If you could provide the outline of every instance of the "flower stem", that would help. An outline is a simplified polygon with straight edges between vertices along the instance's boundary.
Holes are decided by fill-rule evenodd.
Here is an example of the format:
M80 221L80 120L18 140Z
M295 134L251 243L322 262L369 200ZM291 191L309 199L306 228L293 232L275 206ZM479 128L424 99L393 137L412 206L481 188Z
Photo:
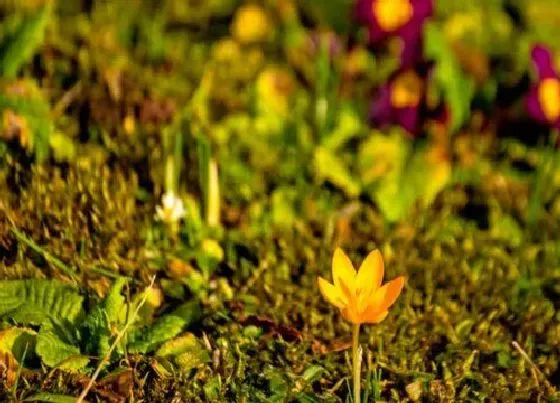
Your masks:
M353 353L352 361L353 363L353 403L360 403L360 381L361 363L361 359L359 349L359 337L360 325L356 323L353 327L352 349Z

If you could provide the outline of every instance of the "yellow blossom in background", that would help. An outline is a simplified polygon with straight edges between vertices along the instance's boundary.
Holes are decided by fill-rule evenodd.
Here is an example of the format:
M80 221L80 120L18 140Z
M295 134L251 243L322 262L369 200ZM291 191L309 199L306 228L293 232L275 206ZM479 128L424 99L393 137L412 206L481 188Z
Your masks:
M259 105L261 110L271 112L274 114L285 117L289 114L291 97L294 93L296 88L295 80L289 71L280 67L274 66L268 66L262 71L257 80L256 87Z
M405 277L401 276L381 286L384 273L384 262L379 250L375 250L368 255L361 265L357 273L350 260L341 249L336 248L333 258L332 265L333 285L321 277L317 278L321 293L328 302L340 309L344 319L356 325L367 323L379 323L384 320L388 313L388 309L396 300L400 294L405 282Z
M260 6L253 4L248 4L239 8L234 18L231 29L233 36L241 43L245 44L261 42L265 41L271 37L271 23L269 18L265 11Z
M549 121L554 122L560 117L560 80L551 77L543 80L540 84L538 90L538 96L540 104L544 114Z
M213 59L220 62L227 62L235 60L241 58L241 50L239 44L231 39L227 38L223 39L216 43L212 51Z
M421 99L423 91L423 84L420 78L413 70L407 70L396 78L393 84L391 95L391 104L397 108L413 108L417 107Z
M376 17L381 28L386 31L391 32L396 30L409 22L413 15L414 10L410 0L378 0L373 2L372 3L372 13Z

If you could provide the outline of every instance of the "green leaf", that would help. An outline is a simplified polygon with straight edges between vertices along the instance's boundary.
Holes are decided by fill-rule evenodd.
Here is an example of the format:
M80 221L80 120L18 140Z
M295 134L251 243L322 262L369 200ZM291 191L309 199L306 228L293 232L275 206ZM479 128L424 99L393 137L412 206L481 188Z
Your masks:
M6 110L10 110L17 115L23 117L30 133L26 135L31 136L30 146L34 151L37 161L42 162L49 156L50 138L53 129L53 125L49 103L40 96L39 90L32 85L26 86L22 85L23 89L27 93L25 96L17 95L8 95L0 92L0 114Z
M475 90L475 83L473 78L465 75L462 70L453 52L446 41L444 35L439 27L436 23L429 23L425 25L424 33L425 53L426 58L436 61L433 73L434 82L439 88L443 92L446 102L449 106L451 114L451 130L456 131L466 122L470 115L470 108Z
M523 231L517 221L509 215L505 214L498 214L497 212L491 214L491 223L490 234L494 239L498 239L510 245L514 248L518 247L522 244L524 237Z
M77 398L68 395L56 394L45 392L41 392L27 398L23 399L24 402L41 402L62 403L76 403Z
M198 339L191 333L186 333L186 334L166 342L158 349L155 355L160 357L171 358L178 367L183 371L188 371L210 361L210 357L209 353Z
M400 136L396 134L384 139L373 139L369 141L368 149L361 156L360 161L361 167L366 171L361 174L367 182L377 179L371 189L372 197L388 222L395 222L403 218L418 200L424 208L432 203L437 194L447 185L451 176L451 165L445 157L438 154L438 150L434 148L424 149L420 148L412 151ZM378 169L374 166L375 159L382 166ZM368 160L373 165L368 171Z
M109 322L117 322L123 319L121 314L125 308L125 297L121 294L123 287L127 284L127 279L122 277L115 280L115 281L104 300L102 305L106 315Z
M34 15L22 21L16 29L11 34L6 36L0 46L0 74L10 79L15 78L22 65L30 59L43 41L44 37L45 29L50 19L52 1L47 1L45 5L38 10Z
M312 383L320 379L323 373L326 372L324 368L322 366L318 365L310 365L304 372L302 376L303 380L307 383Z
M86 336L85 351L89 353L104 356L110 348L111 330L111 324L118 324L124 322L125 304L125 298L121 293L122 289L127 282L126 278L121 277L116 279L104 300L89 313L82 325Z
M136 337L132 337L133 341L129 345L128 350L132 353L145 353L153 351L160 345L166 341L171 339L178 335L188 326L198 320L200 316L200 305L198 301L191 301L181 305L174 311L157 319L151 327L140 329Z
M8 317L19 323L26 324L40 325L49 319L57 323L74 323L83 313L82 304L83 298L75 288L53 280L33 279L29 280L10 280L0 281L0 316Z
M360 146L358 157L358 165L361 178L364 185L368 186L388 175L400 174L404 166L405 159L410 151L410 146L404 137L401 131L394 130L388 136L376 131L369 135L368 139Z
M13 327L0 331L0 353L10 353L20 364L24 357L24 353L26 354L26 358L28 360L30 351L34 351L36 340L36 333L31 329L16 327Z
M43 326L37 336L37 341L35 350L45 364L51 367L56 367L67 370L76 371L85 367L89 362L89 358L81 355L79 347L67 343L60 338L53 330L48 328L48 326Z
M293 224L296 217L296 213L294 204L297 197L297 190L291 187L280 187L282 188L275 189L271 196L272 218L273 223L279 227L284 228L290 228Z
M344 164L342 160L333 154L327 149L323 147L316 147L313 163L315 174L319 179L331 181L336 186L344 191L349 197L356 197L360 192L360 187L356 180L352 176Z
M359 134L362 127L359 115L356 112L349 104L343 104L338 113L337 123L335 127L328 135L323 142L322 145L330 151L335 151L351 139L355 137Z

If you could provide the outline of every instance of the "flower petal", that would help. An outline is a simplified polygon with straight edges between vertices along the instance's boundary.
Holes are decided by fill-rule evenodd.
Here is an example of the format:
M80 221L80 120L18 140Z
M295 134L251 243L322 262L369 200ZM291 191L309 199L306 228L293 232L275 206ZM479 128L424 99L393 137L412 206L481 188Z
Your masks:
M387 310L397 299L401 292L405 282L405 276L401 276L389 282L374 292L369 302L368 306L364 315L371 317Z
M539 80L557 77L554 67L553 57L550 49L545 46L539 44L534 46L532 50L531 57L537 71Z
M333 281L335 286L340 289L346 289L347 292L352 293L355 287L355 281L356 273L350 260L340 248L336 248L333 256L332 265Z
M538 86L533 86L529 92L526 99L526 105L527 111L530 117L535 120L539 123L543 124L547 124L548 122L543 110L540 104L538 90Z
M359 304L358 311L363 311L372 293L380 287L384 273L384 266L383 259L379 250L373 250L362 263L356 277L356 286L359 290Z
M367 313L363 315L362 319L362 323L369 323L376 324L382 322L387 316L389 311L385 311L380 313L376 312Z
M339 308L344 308L347 304L347 300L343 293L336 287L321 277L318 278L318 283L320 291L324 298L331 304Z
M344 319L349 322L355 324L359 324L363 323L362 319L358 314L356 311L355 307L351 305L349 305L342 309L341 308L341 313Z

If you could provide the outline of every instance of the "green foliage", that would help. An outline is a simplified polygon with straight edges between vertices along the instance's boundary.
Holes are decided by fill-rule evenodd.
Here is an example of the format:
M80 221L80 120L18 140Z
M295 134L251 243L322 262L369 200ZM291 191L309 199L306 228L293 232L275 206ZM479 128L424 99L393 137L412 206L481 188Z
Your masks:
M76 147L73 141L68 136L56 131L51 134L49 140L49 144L51 148L54 159L58 162L69 162L74 160L76 156L77 152Z
M25 324L41 325L46 321L50 320L56 323L75 323L83 313L82 304L83 298L73 287L51 280L31 279L33 280L20 280L0 281L0 316L8 317L18 323Z
M156 351L155 356L171 359L175 364L175 365L183 371L188 371L210 361L210 357L209 353L198 339L191 333L187 333L165 343Z
M123 319L122 313L125 307L125 298L121 294L122 289L128 280L121 278L116 279L104 300L90 312L84 321L82 326L84 331L87 336L85 342L85 350L89 353L103 356L109 351L112 334L110 326L122 323Z
M33 330L26 328L12 327L7 329L0 331L0 354L7 353L11 354L15 359L15 360L21 364L24 358L28 359L30 355L30 351L33 351L36 343L36 334Z
M432 74L436 85L443 93L446 103L449 105L451 117L451 130L455 131L461 127L467 120L470 116L470 106L474 95L475 87L474 79L464 74L453 52L450 48L439 27L434 23L428 23L425 27L424 35L425 51L425 55L427 58L435 61L435 66Z
M23 135L31 136L30 145L35 153L36 159L40 162L45 160L49 156L50 137L53 130L53 124L49 104L38 94L31 90L32 93L26 96L14 95L9 95L0 92L0 116L5 110L9 110L19 116L23 117L29 129L29 133Z
M360 193L360 186L352 176L348 170L345 164L338 155L335 155L330 151L324 147L316 147L313 163L314 172L317 178L323 181L329 181L344 191L348 196L355 197Z
M180 334L186 327L197 321L200 316L200 306L198 301L193 301L182 304L172 312L166 315L159 317L152 326L147 328L138 330L136 336L128 347L130 353L147 353L153 351L164 342L173 338Z
M89 362L89 358L81 355L79 347L64 341L55 332L47 326L43 326L37 336L37 341L35 351L46 365L72 371L76 371L85 367Z
M51 15L52 1L47 1L35 14L23 20L10 34L5 36L0 44L0 74L7 78L15 78L22 65L28 61L33 55L36 50L41 44L44 38L45 29L49 22Z
M41 392L29 397L22 400L25 402L39 402L62 403L75 403L77 399L76 397L60 394L49 393L45 392Z
M415 203L419 202L423 207L428 206L449 181L451 173L449 162L444 159L438 159L433 150L423 147L412 148L400 131L396 131L389 136L384 136L378 133L372 135L361 150L358 161L361 171L362 178L378 207L389 222L395 222L405 217Z

